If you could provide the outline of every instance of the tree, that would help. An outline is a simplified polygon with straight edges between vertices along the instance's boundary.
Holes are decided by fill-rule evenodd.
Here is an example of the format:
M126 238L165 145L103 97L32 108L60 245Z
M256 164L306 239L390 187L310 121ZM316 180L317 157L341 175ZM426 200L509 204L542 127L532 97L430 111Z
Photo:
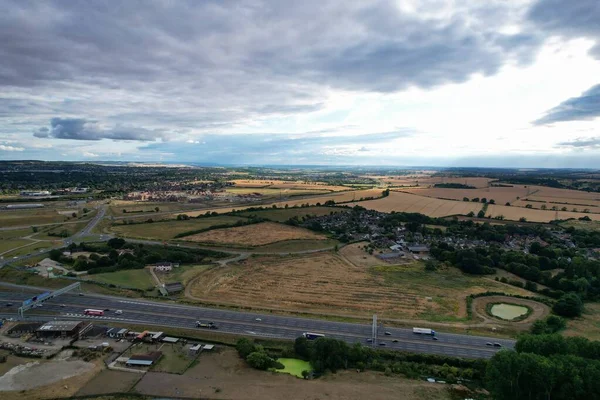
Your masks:
M561 316L568 317L575 317L580 316L583 310L583 304L580 298L577 294L573 293L567 293L558 299L558 300L553 307L553 311L557 314Z
M474 217L474 215L475 215L473 211L471 211L466 215L469 217Z
M510 202L506 202L505 205L506 206L511 206Z
M524 207L530 209L534 207L530 204L528 204Z
M544 203L543 206L542 204L540 208L543 210L546 210L547 208L547 207Z
M75 212L73 212L72 215L73 218L76 218L77 217L77 213Z
M125 244L125 240L121 238L112 238L108 240L107 245L115 249L119 249L123 247Z
M522 218L519 218L519 222L525 222L528 220L524 217L520 217Z
M255 352L255 346L253 342L246 338L240 338L236 343L236 349L241 357L245 359L252 353Z
M37 233L39 229L37 228L39 227L33 226L32 227L32 231L35 233Z
M480 210L477 215L478 218L484 218L485 216L485 212L484 210Z
M468 197L463 197L463 201L468 202L470 201Z
M58 249L54 249L49 252L49 258L53 260L59 262L62 256L62 251Z
M430 259L425 262L425 271L436 271L439 263L435 260Z
M247 363L252 367L256 369L262 370L266 370L272 366L275 361L270 357L263 351L259 351L261 352L256 352L250 353L246 359Z
M470 200L473 202L479 202L479 198L477 197L473 198Z
M488 202L488 204L493 204L491 205L495 204L495 200L494 199L490 199Z
M487 204L485 203L487 203L487 199L485 198L481 198L481 203Z
M304 379L308 379L308 378L310 374L311 373L307 370L302 370L301 374L303 378Z
M294 345L294 353L305 360L309 360L311 356L312 343L302 335L295 340Z

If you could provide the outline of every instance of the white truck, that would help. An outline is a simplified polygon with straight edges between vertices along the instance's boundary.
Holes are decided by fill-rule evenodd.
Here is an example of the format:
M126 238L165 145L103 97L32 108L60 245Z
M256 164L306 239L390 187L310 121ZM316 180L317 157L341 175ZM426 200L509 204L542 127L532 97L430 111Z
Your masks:
M435 331L431 329L427 328L423 328L413 327L413 333L417 334L421 334L435 336Z

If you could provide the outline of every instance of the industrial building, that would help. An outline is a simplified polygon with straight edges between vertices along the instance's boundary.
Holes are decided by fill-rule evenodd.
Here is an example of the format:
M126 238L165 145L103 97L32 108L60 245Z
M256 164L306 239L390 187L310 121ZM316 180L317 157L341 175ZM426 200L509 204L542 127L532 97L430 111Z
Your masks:
M51 321L46 323L39 327L36 331L36 335L39 337L72 337L78 335L84 326L84 321Z
M6 206L6 209L12 210L13 209L26 209L39 208L43 208L44 206L43 204L37 203L26 203L22 204L10 204Z

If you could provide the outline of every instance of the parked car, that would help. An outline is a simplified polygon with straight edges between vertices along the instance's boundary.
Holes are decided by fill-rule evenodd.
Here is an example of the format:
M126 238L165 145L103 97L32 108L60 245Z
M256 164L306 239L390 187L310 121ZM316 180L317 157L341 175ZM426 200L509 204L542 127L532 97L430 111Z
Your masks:
M494 347L501 347L503 346L499 343L494 343Z

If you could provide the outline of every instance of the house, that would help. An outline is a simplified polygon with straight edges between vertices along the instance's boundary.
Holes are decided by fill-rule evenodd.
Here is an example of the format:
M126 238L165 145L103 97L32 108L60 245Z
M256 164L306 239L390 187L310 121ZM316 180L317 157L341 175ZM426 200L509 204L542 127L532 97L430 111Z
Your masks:
M386 253L378 254L376 257L382 260L387 260L399 258L404 257L405 253L401 252L394 252L390 253Z
M162 272L169 272L171 271L173 267L172 263L168 262L164 263L160 263L155 265L154 269L155 271Z
M176 293L178 293L184 290L184 288L183 284L179 282L174 282L176 283L167 283L162 285L164 289L168 295Z
M127 360L126 365L129 366L150 366L157 362L162 356L162 352L158 351L154 352L151 352L147 354L143 354L133 355Z
M429 253L429 247L424 245L416 245L418 244L414 245L408 246L408 249L411 253L416 254L425 255Z

